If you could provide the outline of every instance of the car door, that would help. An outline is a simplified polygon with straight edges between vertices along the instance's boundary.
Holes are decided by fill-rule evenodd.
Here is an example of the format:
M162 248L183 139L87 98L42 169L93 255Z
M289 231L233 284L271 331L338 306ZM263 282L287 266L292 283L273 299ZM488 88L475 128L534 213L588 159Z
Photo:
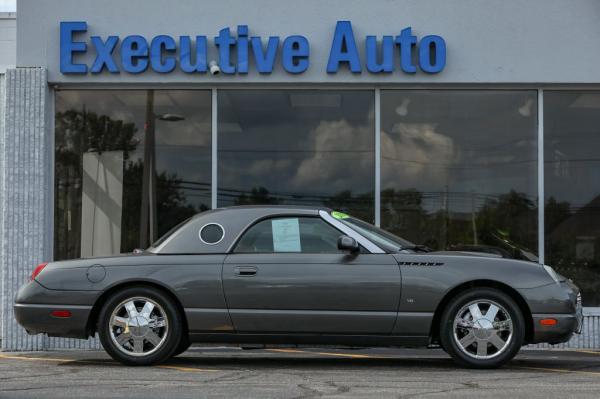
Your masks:
M400 297L401 281L399 267L393 256L383 253L373 254L362 248L360 253L352 254L337 250L337 240L343 233L318 217L285 216L263 220L255 224L245 232L231 254L226 257L223 267L223 284L228 307L235 330L244 333L318 333L341 334L389 334L394 326Z

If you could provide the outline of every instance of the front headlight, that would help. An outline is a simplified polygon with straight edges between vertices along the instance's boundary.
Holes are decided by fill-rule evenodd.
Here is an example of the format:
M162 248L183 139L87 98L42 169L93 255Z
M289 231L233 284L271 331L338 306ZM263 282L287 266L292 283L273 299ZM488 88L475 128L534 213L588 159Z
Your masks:
M561 280L559 276L552 267L547 265L543 265L544 268L548 274L556 283L560 283Z

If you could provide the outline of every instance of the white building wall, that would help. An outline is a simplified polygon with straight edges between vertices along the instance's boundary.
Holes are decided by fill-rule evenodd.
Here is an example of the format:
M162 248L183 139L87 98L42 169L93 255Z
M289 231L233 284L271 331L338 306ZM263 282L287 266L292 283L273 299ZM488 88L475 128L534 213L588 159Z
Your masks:
M16 13L12 12L0 12L0 73L4 73L7 67L16 66L16 36L17 34Z
M160 0L31 0L19 2L17 66L47 68L50 83L95 84L101 83L154 84L184 83L191 84L364 84L571 84L600 82L600 52L598 48L600 4L599 0L516 0L494 1L468 0L305 0L301 1L247 0L212 1L180 0L170 3ZM164 74L148 71L138 74L104 72L93 75L64 75L60 73L60 21L87 21L88 30L84 37L117 35L122 39L128 35L142 35L148 38L163 34L177 38L181 35L206 35L209 42L209 59L219 60L213 41L221 29L228 27L235 33L238 24L248 24L249 36L277 36L304 35L310 43L310 68L297 76L281 69L281 50L277 54L276 69L270 74L259 74L253 65L247 75L187 74L179 70ZM427 35L440 35L447 44L447 62L443 72L431 75L421 72L410 74L400 72L397 48L395 52L396 72L373 74L365 70L365 35L398 35L407 26L419 39ZM352 73L344 69L335 74L327 74L326 67L337 20L351 20L363 64L363 73ZM76 55L77 62L93 63L95 51L90 48L86 56ZM113 53L118 60L120 52L118 47Z

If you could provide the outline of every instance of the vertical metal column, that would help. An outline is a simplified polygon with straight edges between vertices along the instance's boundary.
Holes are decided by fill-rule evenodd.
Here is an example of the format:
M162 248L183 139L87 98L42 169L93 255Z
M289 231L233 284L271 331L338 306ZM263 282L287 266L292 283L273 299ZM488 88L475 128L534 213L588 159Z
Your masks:
M381 93L379 88L375 88L375 93L375 191L374 195L375 207L375 225L379 227L381 224L381 122L380 97Z
M545 202L544 179L544 120L543 105L544 93L542 89L538 89L538 134L537 138L538 150L538 250L539 264L545 264L545 248L544 244L545 236Z
M5 114L4 133L0 138L2 142L0 156L3 166L0 190L2 194L0 205L1 218L0 267L0 302L2 322L1 350L36 350L43 349L44 343L42 336L29 336L14 320L13 302L18 288L26 282L32 270L39 263L50 259L48 220L52 215L47 212L52 190L48 165L50 151L47 140L48 126L46 109L48 94L46 72L43 68L17 68L7 70L5 77Z
M217 111L218 109L217 104L217 89L213 87L212 91L212 95L211 132L211 166L212 164L211 173L211 208L213 209L217 208L217 179L218 165L217 154L218 156L217 137L218 116Z
M140 224L140 248L146 248L150 244L156 240L156 187L155 164L155 126L154 103L154 90L148 90L147 94L145 127L144 154L141 207Z

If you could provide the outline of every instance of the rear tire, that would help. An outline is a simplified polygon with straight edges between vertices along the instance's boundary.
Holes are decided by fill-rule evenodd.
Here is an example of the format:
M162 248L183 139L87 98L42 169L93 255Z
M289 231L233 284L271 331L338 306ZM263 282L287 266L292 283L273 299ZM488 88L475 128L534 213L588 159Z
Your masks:
M454 361L465 367L486 369L499 367L509 361L517 354L524 342L525 334L525 322L520 308L511 297L499 290L492 288L474 288L456 296L449 304L442 315L440 325L440 337L441 345Z
M110 296L100 311L98 322L98 331L101 343L108 354L114 359L126 365L139 366L150 365L162 362L169 358L179 346L182 338L182 321L178 310L172 299L161 291L153 288L140 286L125 289Z

